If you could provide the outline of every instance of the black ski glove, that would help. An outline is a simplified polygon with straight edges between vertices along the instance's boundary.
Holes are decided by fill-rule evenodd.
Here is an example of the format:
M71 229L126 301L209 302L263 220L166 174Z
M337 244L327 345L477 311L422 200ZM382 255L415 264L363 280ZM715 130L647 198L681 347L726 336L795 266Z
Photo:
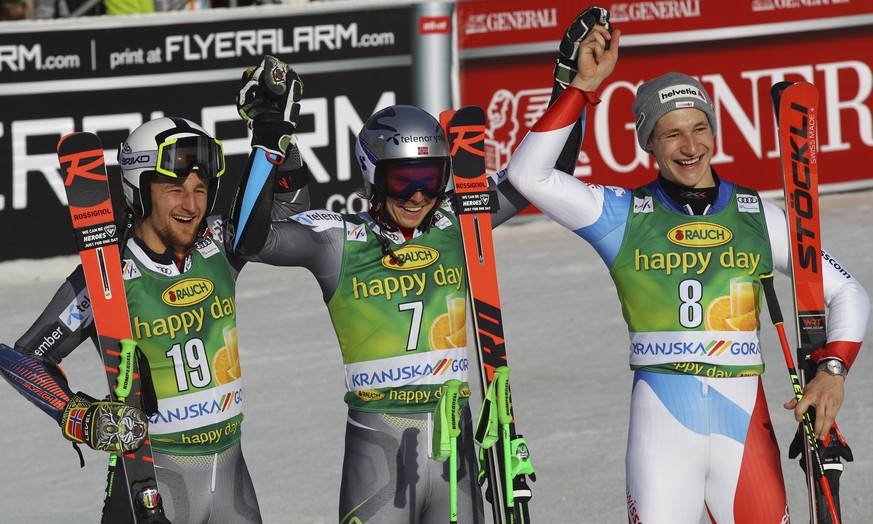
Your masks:
M556 99L558 94L568 86L578 72L577 63L579 44L591 31L595 24L605 25L611 33L612 29L609 20L609 12L603 7L593 6L585 10L576 17L567 29L559 45L559 55L553 73L554 81L552 100ZM608 40L605 47L609 48Z
M59 423L64 437L75 443L84 443L93 449L114 453L134 451L140 447L147 437L148 419L144 412L136 408L120 402L110 401L98 401L80 392L79 391L68 403L61 415Z
M576 17L567 29L559 45L559 53L553 73L554 79L552 92L549 105L553 104L560 94L564 91L574 78L578 71L577 61L580 42L591 32L595 24L605 25L611 33L612 29L609 20L609 12L605 9L597 6L593 6L586 9ZM555 165L556 169L571 175L574 174L581 148L583 137L581 122L577 121L563 148ZM606 44L608 49L608 40Z
M299 116L299 102L302 98L303 86L301 79L289 65L272 56L266 55L257 67L248 69L242 74L241 87L237 96L236 103L239 114L253 131L252 145L278 156L284 156L287 148L295 139L294 134Z

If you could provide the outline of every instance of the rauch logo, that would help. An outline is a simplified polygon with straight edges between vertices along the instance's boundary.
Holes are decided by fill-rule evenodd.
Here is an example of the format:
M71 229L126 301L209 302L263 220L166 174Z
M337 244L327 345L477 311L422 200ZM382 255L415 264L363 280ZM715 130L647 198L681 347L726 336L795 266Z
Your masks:
M366 390L360 390L355 392L355 395L362 400L368 402L381 400L385 397L384 393L371 389Z
M435 249L428 247L412 245L400 248L394 251L396 258L395 260L390 254L383 257L382 263L386 268L398 270L412 270L424 268L434 263L439 259L440 253Z
M723 226L716 224L701 222L693 222L672 228L667 235L668 239L673 243L681 246L701 248L719 246L728 242L732 239L732 235L731 231Z
M196 304L208 298L212 293L214 286L212 282L206 279L200 278L192 278L180 281L174 284L165 290L162 295L163 302L169 305L177 307L184 307Z

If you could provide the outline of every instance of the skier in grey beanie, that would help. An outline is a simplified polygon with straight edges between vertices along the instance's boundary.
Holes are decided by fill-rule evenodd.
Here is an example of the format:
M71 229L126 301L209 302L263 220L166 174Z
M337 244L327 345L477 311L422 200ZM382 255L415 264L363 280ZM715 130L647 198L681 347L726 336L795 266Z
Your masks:
M578 179L558 166L567 141L598 102L597 91L616 66L622 29L605 26L606 15L594 19L590 35L579 42L574 76L520 143L507 167L507 179L538 209L590 244L601 257L614 283L629 336L629 361L633 374L625 464L627 512L630 522L696 524L706 513L714 523L788 523L789 516L779 448L771 423L761 375L765 371L760 338L761 275L777 271L790 275L789 232L782 208L750 189L718 177L712 165L715 148L716 119L712 100L698 80L673 72L640 85L633 108L640 147L651 154L658 170L655 178L638 187L592 184ZM809 406L816 407L816 437L826 438L844 398L844 377L868 326L869 296L857 280L847 284L825 250L816 262L822 270L829 318L840 318L844 332L828 321L828 343L817 356L817 371L806 385L802 401L794 399L785 404L799 421ZM744 286L749 298L745 303L736 294ZM747 344L753 351L733 350ZM566 34L574 34L576 20Z
M789 234L783 209L755 191L719 177L711 162L715 154L716 117L712 100L698 80L674 72L641 84L633 107L639 146L653 156L657 177L636 188L585 183L557 167L563 146L585 113L596 110L597 90L615 66L620 30L598 25L579 49L575 76L522 141L508 165L507 176L514 187L541 211L592 245L608 269L617 291L630 342L629 360L633 373L625 464L627 511L633 522L684 524L698 523L705 513L715 522L751 523L788 522L789 515L778 442L773 431L761 375L764 369L760 337L761 274L790 273ZM825 251L820 259L827 294L839 298L829 301L829 315L852 327L853 336L840 335L829 321L829 339L801 401L794 399L785 404L799 420L812 404L816 409L816 437L826 438L845 397L843 372L852 364L853 353L839 351L840 346L858 348L869 317L869 297L857 280L845 286ZM669 260L700 260L673 270ZM744 304L736 294L741 285L750 297ZM755 350L748 352L730 350L745 344ZM828 372L828 361L840 372ZM738 263L743 256L754 264ZM711 350L721 343L729 349Z

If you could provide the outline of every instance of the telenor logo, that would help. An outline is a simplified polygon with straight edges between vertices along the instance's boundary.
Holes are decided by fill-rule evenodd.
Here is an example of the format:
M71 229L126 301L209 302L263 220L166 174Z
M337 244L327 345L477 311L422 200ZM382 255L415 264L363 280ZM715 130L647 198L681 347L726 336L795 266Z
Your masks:
M411 270L424 268L439 260L440 252L432 248L413 245L409 245L393 251L398 260L394 260L390 254L383 257L382 262L383 266L390 269L401 270Z
M720 225L716 224L701 222L694 222L675 227L668 232L667 236L670 242L681 246L698 248L711 247L722 245L728 242L732 239L732 234L730 230Z
M182 307L193 305L198 303L209 297L214 289L213 283L207 279L199 278L191 278L177 282L165 290L162 294L162 298L163 302L171 306Z

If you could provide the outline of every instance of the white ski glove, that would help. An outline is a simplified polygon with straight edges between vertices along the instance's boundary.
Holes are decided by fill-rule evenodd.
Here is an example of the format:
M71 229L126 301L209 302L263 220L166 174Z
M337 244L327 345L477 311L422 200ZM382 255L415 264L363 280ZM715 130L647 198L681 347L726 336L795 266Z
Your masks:
M98 401L80 392L69 401L62 414L59 422L64 437L76 443L84 443L93 449L115 453L134 451L140 447L147 437L148 420L146 414L139 409L120 402L110 401Z
M303 84L296 72L287 64L273 56L265 55L260 64L256 67L247 69L243 74L240 89L237 96L236 103L239 114L253 131L252 145L278 156L284 156L287 147L295 141L294 133L299 115L299 102L302 98Z

